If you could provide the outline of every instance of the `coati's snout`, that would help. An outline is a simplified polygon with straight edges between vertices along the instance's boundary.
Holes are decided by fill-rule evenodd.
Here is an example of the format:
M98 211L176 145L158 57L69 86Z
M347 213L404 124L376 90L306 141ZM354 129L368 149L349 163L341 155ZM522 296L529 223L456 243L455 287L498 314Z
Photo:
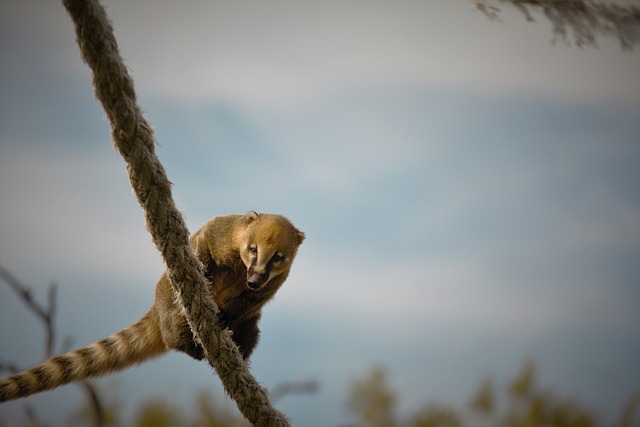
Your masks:
M247 265L247 287L253 290L257 290L267 284L270 279L273 266L272 262L265 263L261 258L257 246L252 246L249 250L252 254L249 265Z
M255 290L259 289L267 283L270 277L269 271L257 271L259 270L252 267L250 267L247 272L247 285L250 289Z

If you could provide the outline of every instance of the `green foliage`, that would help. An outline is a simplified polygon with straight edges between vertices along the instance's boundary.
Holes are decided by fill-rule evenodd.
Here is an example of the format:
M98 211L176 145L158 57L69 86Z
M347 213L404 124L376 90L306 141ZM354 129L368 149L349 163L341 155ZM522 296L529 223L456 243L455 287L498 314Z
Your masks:
M618 427L639 427L640 424L634 424L634 417L636 413L636 410L640 404L640 392L637 392L630 397L622 409L617 426Z
M592 413L576 402L556 397L551 392L541 389L536 382L536 368L533 361L527 361L520 372L511 382L508 386L509 406L504 416L499 418L503 426L524 427L550 426L557 427L594 427L598 424Z
M205 390L201 390L197 395L195 401L196 413L196 420L190 425L204 427L249 427L252 425L236 412L234 412L226 402L222 402L214 398L213 394Z
M559 397L538 384L536 364L528 360L509 381L498 387L489 375L481 379L465 407L459 408L428 402L404 417L397 414L398 395L390 383L387 371L382 366L376 366L363 378L354 381L351 385L347 403L349 409L357 419L355 426L363 427L593 427L601 425L591 411L573 400ZM156 396L142 403L137 409L132 422L119 423L121 407L113 392L108 402L102 404L104 415L102 426L171 427L251 427L249 423L228 400L222 399L209 391L203 390L195 394L189 407L182 408L167 398ZM640 401L640 392L630 397L623 407L617 421L612 427L640 427L636 414ZM91 406L84 403L70 420L70 425L96 426ZM33 422L28 415L24 425L40 426L39 422ZM0 418L0 427L8 424Z
M405 420L398 418L395 413L396 395L389 384L385 370L380 367L373 368L366 378L357 381L352 385L348 403L350 410L364 426L371 427L385 426L440 427L490 426L495 427L594 427L600 425L592 412L574 400L562 398L538 386L536 366L533 361L526 361L521 369L504 387L504 397L500 396L490 376L483 378L469 400L468 408L457 409L438 404L426 403L415 411ZM636 408L640 402L640 394L631 397L623 409L616 427L639 427L634 421Z
M86 403L78 408L69 418L69 425L85 425L89 426L96 425L96 420L95 407L90 403ZM100 427L116 427L120 425L118 418L119 410L119 405L112 403L101 408L100 421ZM100 403L104 405L104 401Z
M117 391L113 384L106 390L99 391L98 386L85 381L82 385L87 394L90 398L70 414L67 424L73 426L118 427L121 425L119 418L121 411L121 403L118 397Z
M138 410L135 419L135 426L140 427L235 427L250 427L250 423L246 420L226 402L216 398L211 392L203 390L196 394L193 404L193 410L186 411L190 416L184 416L185 412L164 398L155 397L142 404Z
M419 409L411 418L409 425L412 427L461 427L462 423L459 415L455 409L437 404L431 404Z
M396 394L390 387L387 381L387 373L385 369L381 367L374 367L367 378L357 381L352 384L348 404L349 408L368 426L375 427L392 427L396 425L395 418L395 412Z
M171 427L180 425L182 416L179 408L173 406L163 398L155 397L144 402L138 410L135 419L135 425L138 427Z
M195 393L191 408L184 408L179 406L166 397L155 396L143 402L137 407L132 421L127 421L123 424L119 422L121 406L113 397L118 392L111 393L111 400L105 405L103 401L103 419L100 424L96 424L92 405L82 404L69 420L69 425L80 426L94 426L98 425L102 427L134 426L139 427L250 427L251 425L227 399L221 399L212 392L205 390ZM4 426L0 417L0 427Z
M480 381L478 388L470 401L470 406L473 411L481 416L490 416L493 412L495 408L495 402L492 379L490 377L486 377Z

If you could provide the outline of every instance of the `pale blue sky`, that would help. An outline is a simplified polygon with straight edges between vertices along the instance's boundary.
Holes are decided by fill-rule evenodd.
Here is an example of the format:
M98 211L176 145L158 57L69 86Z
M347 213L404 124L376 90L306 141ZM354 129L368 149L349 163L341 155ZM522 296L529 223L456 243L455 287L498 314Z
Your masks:
M406 414L426 401L464 402L480 377L493 373L499 383L515 373L527 356L536 358L543 384L612 417L640 382L640 53L623 53L615 40L600 40L600 50L550 44L550 25L542 19L532 25L504 5L503 23L490 22L467 1L381 2L106 2L124 58L136 81L140 104L157 131L158 153L174 185L174 197L193 231L211 216L255 210L281 213L307 234L288 282L264 313L262 340L252 359L252 371L267 388L290 379L314 378L322 385L316 396L287 396L277 404L300 426L334 426L349 420L344 404L349 384L377 363L387 367ZM112 148L106 118L94 98L87 67L80 60L70 20L57 2L1 1L0 10L0 263L30 284L41 299L51 278L59 283L59 331L84 346L135 321L150 307L154 285L163 269L128 184L124 164ZM183 404L201 387L221 388L208 366L177 353L99 381L105 393L116 390L128 415L135 401L159 392ZM38 323L3 284L0 288L0 358L30 365L40 360L42 337ZM81 390L71 386L30 398L38 414L63 424L82 400ZM24 401L1 406L0 417L22 419Z

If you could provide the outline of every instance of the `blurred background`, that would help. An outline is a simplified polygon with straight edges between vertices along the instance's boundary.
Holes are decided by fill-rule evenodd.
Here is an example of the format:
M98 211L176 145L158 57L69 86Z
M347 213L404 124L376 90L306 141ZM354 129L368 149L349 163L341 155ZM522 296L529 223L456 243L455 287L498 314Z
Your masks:
M380 425L363 416L366 405L386 408L391 425L401 424L437 402L462 414L473 400L473 410L497 413L506 413L519 390L548 390L572 408L586 408L599 425L614 425L640 390L640 52L622 50L617 39L598 38L598 49L551 41L551 24L539 13L531 23L514 6L500 3L500 20L491 21L468 1L346 1L103 2L112 20L122 55L135 79L139 102L156 131L159 155L174 185L174 197L193 232L210 217L253 210L283 214L307 234L287 283L263 312L261 341L251 360L252 372L265 387L282 392L275 403L298 426ZM46 303L49 283L57 283L56 349L84 346L130 324L148 311L162 266L128 182L124 162L112 148L106 116L94 98L88 68L82 63L70 20L59 2L1 0L0 5L0 264L31 289L34 299ZM93 383L118 425L133 425L144 406L195 415L194 404L213 401L240 417L209 366L173 353ZM40 322L10 287L0 282L0 361L27 368L43 360L45 336ZM46 426L85 425L86 392L73 385L0 406L0 424L27 425L29 411Z

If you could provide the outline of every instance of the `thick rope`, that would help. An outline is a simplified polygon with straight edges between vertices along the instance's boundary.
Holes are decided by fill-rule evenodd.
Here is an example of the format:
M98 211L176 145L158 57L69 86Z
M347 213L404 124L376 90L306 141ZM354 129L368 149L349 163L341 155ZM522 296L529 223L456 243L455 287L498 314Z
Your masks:
M250 373L237 347L228 333L220 328L216 314L218 310L208 291L208 284L202 273L202 266L194 254L188 242L189 234L182 217L172 198L171 186L163 167L154 151L155 139L152 129L137 105L133 82L119 53L112 27L103 8L97 0L62 0L74 23L78 42L83 58L92 70L96 98L101 102L110 122L112 137L116 147L127 162L130 181L135 194L145 213L146 225L167 266L168 274L195 338L203 346L207 360L217 372L227 392L236 402L239 409L250 422L257 426L289 426L287 418L270 405L267 392L261 387Z

